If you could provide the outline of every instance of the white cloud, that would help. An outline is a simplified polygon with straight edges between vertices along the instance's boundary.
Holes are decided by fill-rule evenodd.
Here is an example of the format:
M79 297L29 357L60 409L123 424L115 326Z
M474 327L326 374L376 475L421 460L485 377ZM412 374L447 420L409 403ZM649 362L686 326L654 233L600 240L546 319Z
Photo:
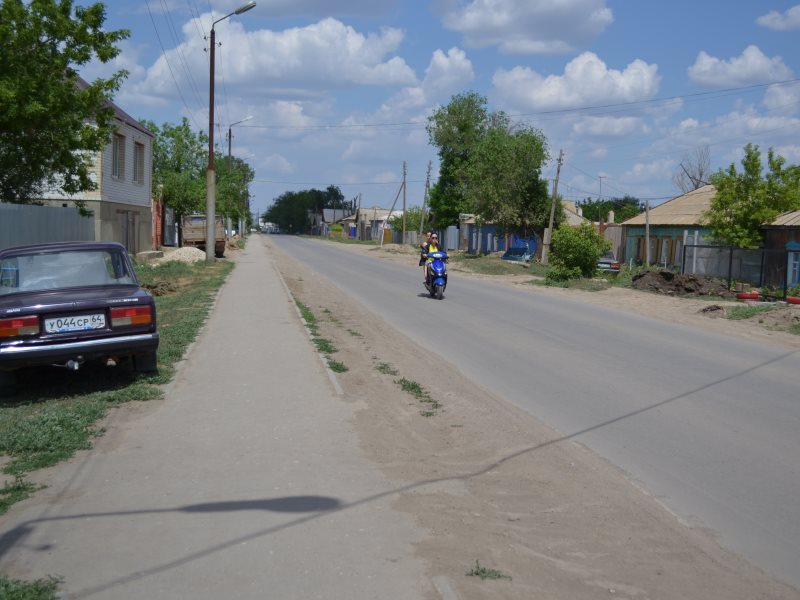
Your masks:
M778 31L787 31L800 29L800 5L795 5L783 13L775 11L771 11L765 15L758 17L756 21L759 25Z
M442 17L444 27L461 32L467 45L472 47L499 46L502 51L510 53L564 53L590 43L613 22L613 13L604 0L561 0L557 2L550 0L472 0L466 3L453 0L446 2Z
M601 148L596 148L591 152L590 157L598 159L603 159L607 157L609 153L608 148L600 147Z
M270 17L282 16L297 17L353 16L369 16L387 14L396 6L398 0L337 0L334 4L329 0L269 0L269 2L259 2L250 14L255 16L260 14ZM215 9L225 14L233 11L244 3L244 0L215 0L212 4ZM186 0L181 0L185 7Z
M711 56L704 51L699 53L693 65L689 67L688 74L691 80L697 84L721 87L730 87L785 80L793 78L792 70L783 63L782 58L778 56L769 59L756 45L749 45L740 56L725 61Z
M650 162L641 162L637 163L629 170L625 172L622 178L623 182L628 183L639 183L668 178L670 178L675 167L675 163L672 159L664 158L654 160Z
M249 94L284 95L312 97L332 89L343 89L361 85L409 85L418 81L413 71L399 56L391 56L399 47L403 39L403 31L386 27L379 32L365 35L336 20L328 18L312 25L275 32L264 30L247 32L240 21L224 21L218 24L216 39L221 45L216 52L217 78L224 79L229 92L245 88ZM178 48L167 51L149 69L139 92L160 95L166 90L175 95L174 77L185 94L192 89L205 90L208 68L205 51L205 42L197 36L194 22L189 22L183 26L185 41ZM190 81L198 73L205 75L205 81ZM201 19L205 21L211 18L205 14Z
M626 136L637 133L646 133L647 129L643 123L642 119L634 117L594 117L590 116L581 118L578 122L573 125L573 130L576 134L597 137L613 137L617 138Z
M796 114L800 111L800 86L796 85L787 86L781 85L776 85L767 89L763 101L764 106L769 110L775 114L790 116Z
M657 65L650 65L639 59L634 60L622 71L611 69L593 53L585 52L569 62L562 76L552 75L545 77L526 67L516 67L511 70L498 70L493 79L496 94L502 102L519 110L544 110L573 108L597 104L629 102L652 98L658 90L660 78Z
M776 155L779 155L785 158L788 164L800 164L800 145L783 145L774 147Z
M295 172L294 166L284 157L278 154L272 154L262 159L261 164L267 171L283 174L290 174Z

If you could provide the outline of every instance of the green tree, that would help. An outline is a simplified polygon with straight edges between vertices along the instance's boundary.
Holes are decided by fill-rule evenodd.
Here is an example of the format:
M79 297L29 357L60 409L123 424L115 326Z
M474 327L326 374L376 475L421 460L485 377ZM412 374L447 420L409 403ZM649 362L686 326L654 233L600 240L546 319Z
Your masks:
M550 202L547 190L547 182L541 178L541 167L549 158L546 140L542 133L530 127L521 127L511 131L505 126L492 126L474 145L468 160L466 171L469 183L465 195L481 222L494 222L502 231L520 231L526 235L529 229L544 229L548 224Z
M217 212L236 221L240 219L249 227L252 219L249 207L250 196L249 191L249 184L253 181L255 173L248 163L238 157L232 156L230 158L221 156L215 159L217 180L216 191L216 200Z
M576 204L581 208L584 217L591 221L598 222L601 220L608 221L610 211L614 211L615 222L620 223L639 214L645 210L643 204L639 199L627 195L621 198L593 199L589 198Z
M207 145L208 139L204 133L194 133L190 127L188 119L184 117L180 124L163 123L160 127L150 121L141 121L155 136L153 144L153 197L162 197L166 205L174 209L178 216L195 212L205 212L205 199L206 195L205 174L207 166ZM222 159L217 156L217 167Z
M758 145L747 144L744 149L744 156L741 162L743 171L737 172L735 164L731 164L727 171L720 170L711 176L710 180L717 190L705 217L714 238L721 243L744 248L756 248L763 242L761 226L772 221L781 213L800 209L800 165L785 167L785 158L775 155L771 147L768 152L768 173L763 177L761 155Z
M405 223L407 231L420 231L420 223L423 216L421 206L409 207L405 212ZM403 219L402 215L396 215L391 217L388 221L395 231L402 231L403 225Z
M104 4L96 3L88 7L73 7L72 0L2 0L0 11L0 104L3 109L0 113L0 200L17 203L37 202L46 189L58 189L70 195L96 188L90 177L89 168L94 155L107 145L115 128L110 101L128 72L119 70L109 78L87 83L79 78L77 68L95 59L106 64L121 52L114 44L130 36L128 30L106 31L102 28L106 15Z
M436 109L428 118L427 130L430 143L437 148L440 160L439 180L430 190L429 204L438 226L457 224L459 213L473 213L474 209L467 196L468 182L468 163L475 146L488 129L493 118L497 126L504 126L508 124L508 118L500 113L491 116L486 107L487 99L476 92L467 92L452 97L448 105Z
M561 281L582 276L591 277L595 272L598 260L603 253L610 249L611 243L603 238L593 226L584 222L580 227L574 227L564 224L554 231L552 239L550 259L552 264L547 276L549 281Z

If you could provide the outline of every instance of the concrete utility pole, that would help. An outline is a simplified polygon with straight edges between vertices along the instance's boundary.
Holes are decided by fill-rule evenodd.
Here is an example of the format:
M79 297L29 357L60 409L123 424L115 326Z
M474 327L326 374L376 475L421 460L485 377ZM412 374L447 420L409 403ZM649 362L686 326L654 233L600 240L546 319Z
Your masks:
M209 124L208 161L206 175L206 183L207 187L206 200L206 262L215 262L215 245L216 237L215 233L216 187L216 177L214 159L214 107L215 55L215 25L220 22L234 15L238 15L250 10L256 6L256 1L251 1L241 6L234 11L217 20L213 21L210 32L209 59L210 68L209 95Z
M554 220L555 205L557 201L557 192L561 166L562 166L564 153L562 148L560 151L557 163L557 171L554 183L552 197L551 208L549 220L549 225L545 233L543 244L541 262L542 265L548 265L548 254L552 236L552 232Z

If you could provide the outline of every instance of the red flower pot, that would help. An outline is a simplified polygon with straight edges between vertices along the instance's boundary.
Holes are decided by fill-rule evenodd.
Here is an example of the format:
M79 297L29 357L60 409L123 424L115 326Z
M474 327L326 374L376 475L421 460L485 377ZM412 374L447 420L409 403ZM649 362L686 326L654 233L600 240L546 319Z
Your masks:
M740 292L736 294L737 299L742 300L759 300L759 292Z

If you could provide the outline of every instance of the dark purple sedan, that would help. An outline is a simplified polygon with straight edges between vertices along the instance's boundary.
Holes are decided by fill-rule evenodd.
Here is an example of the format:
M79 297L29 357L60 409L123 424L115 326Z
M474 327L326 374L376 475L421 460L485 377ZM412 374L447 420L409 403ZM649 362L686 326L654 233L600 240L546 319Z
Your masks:
M13 384L13 371L23 367L55 365L77 370L85 361L102 360L112 366L129 359L137 371L148 372L157 370L156 351L160 342L156 324L156 308L152 295L140 287L126 249L120 244L112 242L71 242L19 247L0 250L0 388Z

